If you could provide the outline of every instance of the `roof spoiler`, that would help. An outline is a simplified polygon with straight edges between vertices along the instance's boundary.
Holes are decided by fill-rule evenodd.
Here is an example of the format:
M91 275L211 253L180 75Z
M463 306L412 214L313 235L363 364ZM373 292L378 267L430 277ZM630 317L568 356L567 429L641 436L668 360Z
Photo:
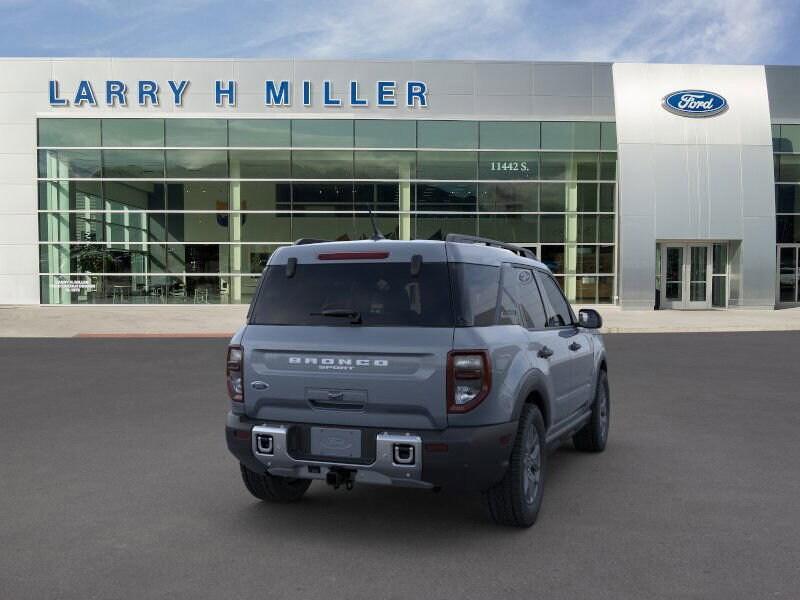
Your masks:
M519 246L487 238L454 233L451 233L446 235L445 242L472 244L477 244L505 249L510 251L520 256L538 261L536 254L529 249Z

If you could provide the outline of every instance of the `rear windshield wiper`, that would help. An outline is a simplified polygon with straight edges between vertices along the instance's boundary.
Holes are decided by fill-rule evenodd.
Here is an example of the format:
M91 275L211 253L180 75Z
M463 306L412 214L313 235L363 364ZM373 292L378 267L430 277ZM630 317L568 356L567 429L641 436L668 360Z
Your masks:
M341 308L337 308L335 309L326 309L320 312L313 312L309 314L312 316L319 316L334 317L349 318L351 324L362 324L361 313L353 309Z

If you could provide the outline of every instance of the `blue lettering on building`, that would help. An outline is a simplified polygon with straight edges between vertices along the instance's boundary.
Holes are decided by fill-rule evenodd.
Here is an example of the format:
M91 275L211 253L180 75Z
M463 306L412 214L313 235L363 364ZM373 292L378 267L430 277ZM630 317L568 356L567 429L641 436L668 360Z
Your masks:
M265 105L269 106L278 105L288 106L291 104L290 93L290 82L287 80L279 81L276 88L276 82L273 80L267 80L265 83Z
M179 82L172 80L168 80L168 84L173 94L173 101L175 106L181 106L183 99L183 95L186 90L188 86L189 82L188 80L182 80Z
M236 82L232 80L225 82L221 80L217 80L215 83L215 102L216 106L222 106L226 104L229 106L236 106Z
M73 90L62 90L58 80L48 80L49 103L51 107L76 106L98 106L98 98L95 92L95 83L100 91L100 101L108 107L128 107L129 91L141 107L160 107L160 85L158 81L142 79L130 86L123 80L107 80L103 82L80 80ZM405 106L412 108L423 108L428 106L428 87L425 81L406 81L404 90L401 82L390 80L380 80L374 83L373 93L368 92L369 88L356 79L350 80L346 89L336 89L332 80L322 80L322 92L316 102L325 107L366 107L372 104L379 107L396 107L405 90ZM268 107L292 105L292 81L266 79L264 83L264 105ZM234 80L215 80L213 89L215 105L219 107L236 106L238 81ZM190 84L190 80L166 80L165 102L172 101L172 106L181 107ZM698 96L688 99L688 111L709 113L707 106L711 106L711 115L721 111L715 103L716 99ZM314 104L313 81L302 80L302 105L308 107ZM711 94L716 98L727 104L721 96ZM697 93L694 91L683 91L675 94Z
M76 91L73 103L76 106L80 106L85 103L91 106L96 106L96 100L91 83L87 80L81 80L78 85Z

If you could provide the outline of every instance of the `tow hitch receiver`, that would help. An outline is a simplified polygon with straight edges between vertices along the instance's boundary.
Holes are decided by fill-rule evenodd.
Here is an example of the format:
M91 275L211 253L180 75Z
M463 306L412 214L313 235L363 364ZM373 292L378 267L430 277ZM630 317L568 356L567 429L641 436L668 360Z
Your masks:
M354 483L355 470L337 467L333 467L326 473L326 483L336 489L337 489L343 484L347 490L352 490Z

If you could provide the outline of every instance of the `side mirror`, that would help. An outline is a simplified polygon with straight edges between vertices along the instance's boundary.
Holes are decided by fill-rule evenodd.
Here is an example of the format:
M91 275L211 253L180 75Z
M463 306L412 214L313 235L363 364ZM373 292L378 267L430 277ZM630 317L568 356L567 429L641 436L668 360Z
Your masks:
M595 309L581 309L578 314L579 327L580 326L587 329L597 329L601 328L603 323L601 315Z

